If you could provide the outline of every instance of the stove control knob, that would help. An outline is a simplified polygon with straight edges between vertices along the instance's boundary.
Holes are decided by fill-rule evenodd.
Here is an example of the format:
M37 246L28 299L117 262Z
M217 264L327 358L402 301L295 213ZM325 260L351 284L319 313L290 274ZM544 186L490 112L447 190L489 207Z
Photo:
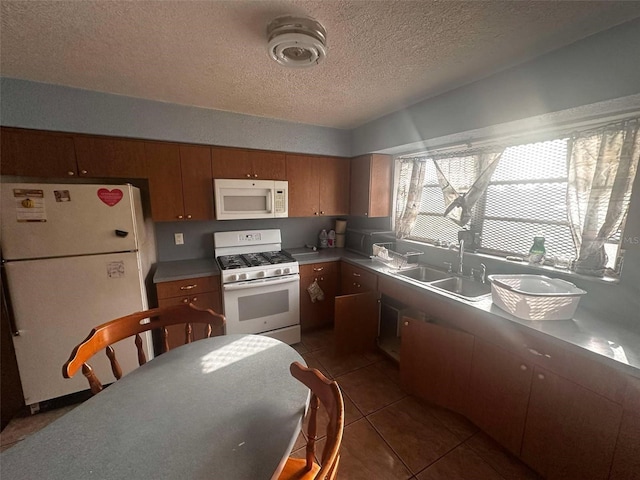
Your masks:
M282 269L276 269L275 272L276 275L283 275L283 273Z
M285 268L284 270L284 274L289 274L291 273L291 269L289 268Z
M248 279L248 275L245 273L243 273L239 275L239 279L242 280L246 280Z
M257 272L256 276L259 278L263 278L265 277L265 273L264 271L261 271Z
M236 274L232 274L228 276L228 280L232 282L233 282L238 280L238 276Z

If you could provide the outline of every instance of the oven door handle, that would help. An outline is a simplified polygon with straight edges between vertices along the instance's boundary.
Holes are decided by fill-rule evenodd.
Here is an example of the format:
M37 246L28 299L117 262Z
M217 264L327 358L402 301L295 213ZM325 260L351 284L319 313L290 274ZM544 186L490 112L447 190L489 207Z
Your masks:
M254 288L262 286L269 286L288 283L295 282L299 282L299 274L295 274L284 277L280 277L273 279L269 279L253 280L245 282L241 282L223 285L223 289L226 291L241 290L243 289Z

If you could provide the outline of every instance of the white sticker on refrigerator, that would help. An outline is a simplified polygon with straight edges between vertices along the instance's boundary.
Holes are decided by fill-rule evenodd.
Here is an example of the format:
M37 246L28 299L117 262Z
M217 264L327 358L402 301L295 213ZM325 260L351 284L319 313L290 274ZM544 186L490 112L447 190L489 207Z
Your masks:
M46 213L44 195L43 190L31 189L13 189L14 197L16 201L16 214L18 222L46 222Z
M123 278L125 275L125 268L124 261L115 261L107 263L107 270L108 278Z

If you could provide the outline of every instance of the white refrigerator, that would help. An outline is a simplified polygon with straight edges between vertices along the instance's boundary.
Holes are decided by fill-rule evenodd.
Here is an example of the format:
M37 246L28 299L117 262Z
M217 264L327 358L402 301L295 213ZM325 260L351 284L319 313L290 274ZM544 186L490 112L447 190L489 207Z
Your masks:
M37 410L39 402L88 389L88 382L80 371L71 379L62 378L62 368L75 346L86 338L93 327L115 318L146 309L148 305L144 279L155 256L153 235L146 234L149 224L144 221L139 190L130 185L47 184L4 183L0 185L1 211L0 241L11 316L10 320L19 371L26 404ZM132 339L127 339L114 345L117 357L125 374L137 367L137 354ZM103 383L114 381L106 354L98 352L90 363ZM143 343L149 359L153 353L151 334L146 334Z

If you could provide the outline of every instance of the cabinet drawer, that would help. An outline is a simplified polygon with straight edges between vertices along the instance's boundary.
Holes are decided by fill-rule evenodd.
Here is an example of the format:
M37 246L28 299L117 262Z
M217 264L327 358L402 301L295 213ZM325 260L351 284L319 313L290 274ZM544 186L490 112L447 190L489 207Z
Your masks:
M341 267L342 271L341 278L341 288L343 294L351 294L377 290L377 275L371 272L347 263L342 263Z
M326 275L333 272L337 271L337 262L325 262L321 263L309 264L304 265L300 265L300 274L301 278L314 277L320 275Z
M156 284L156 289L159 300L173 297L185 297L192 296L199 293L215 291L220 290L220 280L219 276L209 276L207 277L200 277L181 280L168 282L164 282Z
M199 294L184 294L183 296L161 299L159 299L158 303L160 307L166 307L189 303L192 303L198 307L211 309L218 313L221 313L221 305L220 292L208 292ZM186 336L185 325L179 324L167 326L169 342L169 348L172 349L185 343ZM206 337L205 330L206 328L204 324L194 324L192 327L192 338L195 341ZM212 335L221 335L225 332L222 330L213 330ZM166 282L170 284L175 282Z

